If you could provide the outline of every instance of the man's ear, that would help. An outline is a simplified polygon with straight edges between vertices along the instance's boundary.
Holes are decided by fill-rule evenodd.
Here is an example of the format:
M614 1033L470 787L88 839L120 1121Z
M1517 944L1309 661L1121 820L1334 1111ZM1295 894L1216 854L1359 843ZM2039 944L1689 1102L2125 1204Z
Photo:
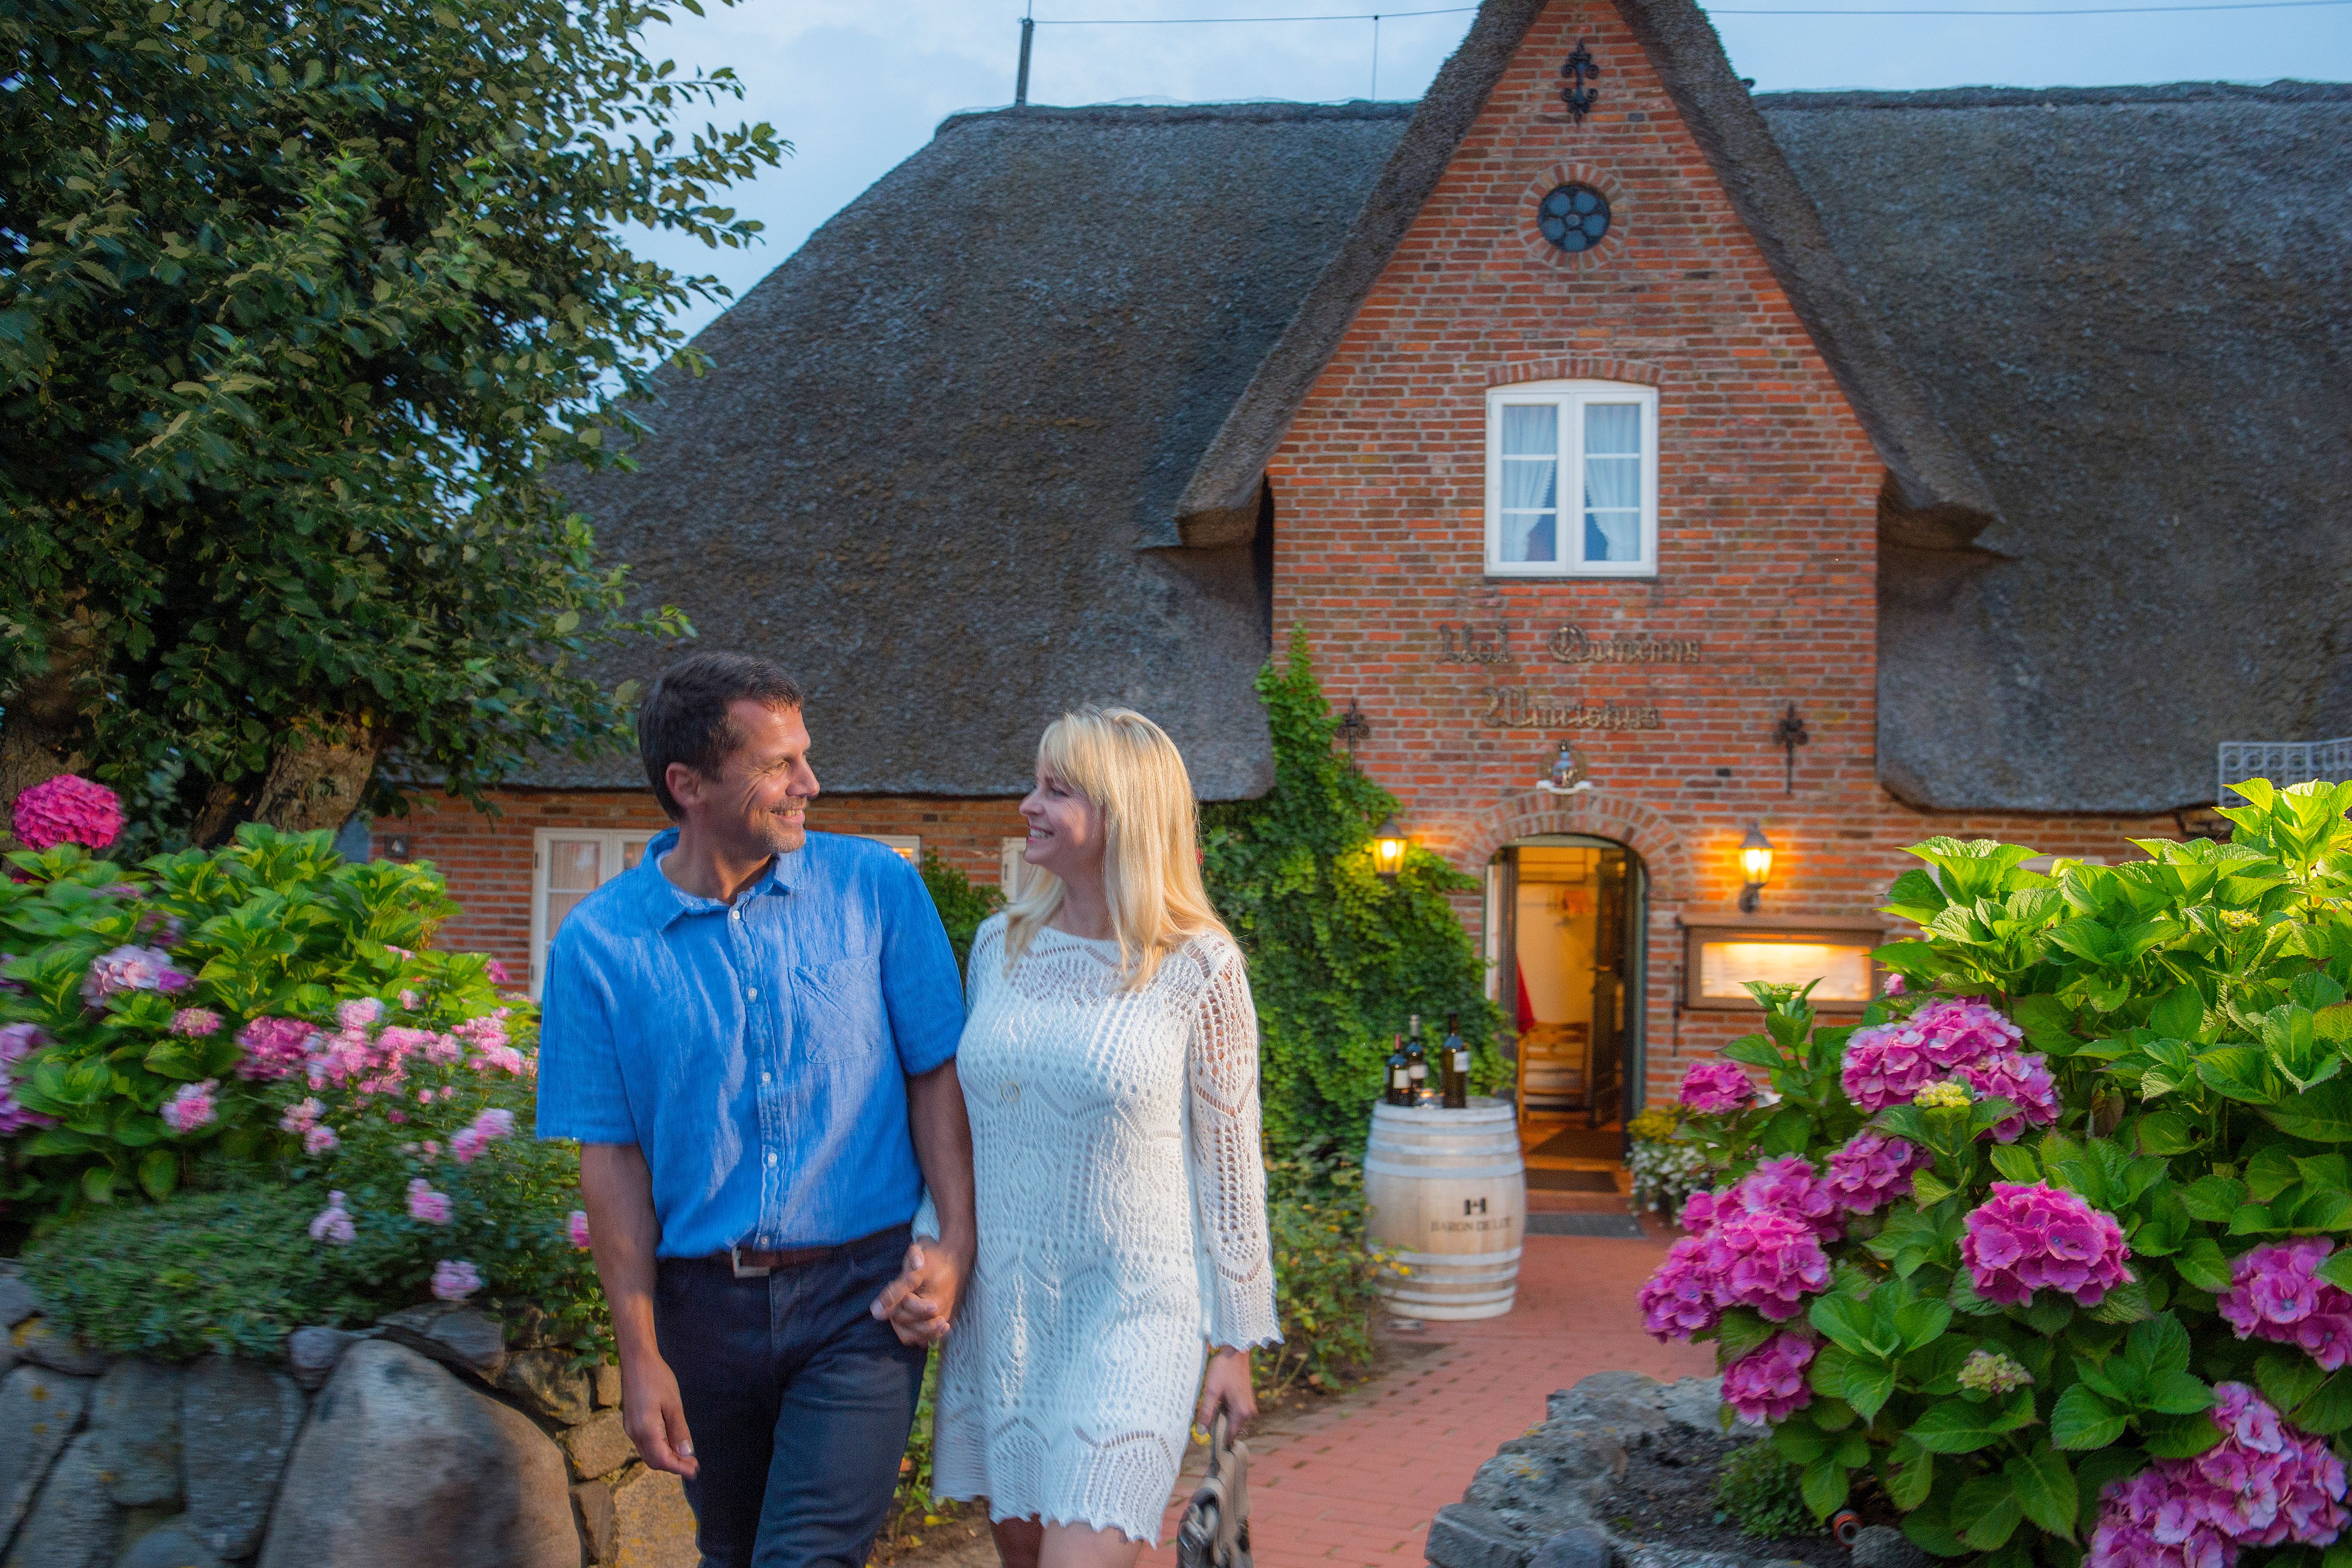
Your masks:
M681 815L703 803L710 782L689 765L680 762L671 762L665 770L665 782L672 797L678 805Z

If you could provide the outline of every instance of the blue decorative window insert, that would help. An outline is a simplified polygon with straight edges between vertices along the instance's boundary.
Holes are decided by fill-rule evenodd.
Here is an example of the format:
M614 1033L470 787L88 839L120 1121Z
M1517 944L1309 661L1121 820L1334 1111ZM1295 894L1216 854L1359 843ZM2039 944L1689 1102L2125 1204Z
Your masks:
M1612 211L1606 196L1597 189L1579 182L1559 185L1543 199L1538 209L1538 228L1545 239L1567 253L1578 253L1595 247L1609 230Z

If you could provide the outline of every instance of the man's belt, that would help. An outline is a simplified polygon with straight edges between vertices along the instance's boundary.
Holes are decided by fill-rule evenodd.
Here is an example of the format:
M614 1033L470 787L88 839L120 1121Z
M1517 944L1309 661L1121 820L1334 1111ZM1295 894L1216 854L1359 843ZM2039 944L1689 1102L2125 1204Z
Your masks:
M844 1243L819 1247L770 1250L747 1247L739 1244L723 1252L691 1261L728 1266L736 1279L763 1278L776 1271L809 1266L845 1257L907 1227L894 1226Z

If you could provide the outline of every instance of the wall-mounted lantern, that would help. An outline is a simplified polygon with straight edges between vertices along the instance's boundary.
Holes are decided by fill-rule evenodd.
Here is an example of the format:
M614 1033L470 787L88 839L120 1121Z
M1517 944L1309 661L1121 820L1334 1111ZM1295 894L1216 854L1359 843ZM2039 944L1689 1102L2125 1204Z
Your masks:
M1741 913L1753 914L1759 910L1761 891L1769 880L1775 848L1760 830L1760 825L1752 825L1739 846L1739 858L1744 884L1738 901Z
M1401 868L1407 843L1406 837L1391 815L1376 832L1373 840L1374 864L1377 874L1385 881L1393 883Z

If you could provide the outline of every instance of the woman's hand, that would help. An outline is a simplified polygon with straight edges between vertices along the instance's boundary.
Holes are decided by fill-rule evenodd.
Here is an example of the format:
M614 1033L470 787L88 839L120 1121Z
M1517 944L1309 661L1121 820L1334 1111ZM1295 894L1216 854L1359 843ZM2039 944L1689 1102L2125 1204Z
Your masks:
M1203 1432L1210 1430L1217 1411L1222 1407L1229 1418L1233 1434L1237 1437L1258 1413L1251 1384L1249 1352L1233 1348L1216 1348L1210 1358L1203 1378L1195 1422Z

